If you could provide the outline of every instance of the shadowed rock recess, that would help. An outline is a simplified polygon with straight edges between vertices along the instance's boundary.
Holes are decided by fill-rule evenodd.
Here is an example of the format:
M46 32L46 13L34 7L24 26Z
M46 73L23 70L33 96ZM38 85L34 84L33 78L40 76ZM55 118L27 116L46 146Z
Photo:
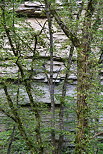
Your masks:
M25 2L25 3L20 5L16 10L17 15L22 16L34 17L41 18L45 18L46 16L45 11L44 13L44 9L45 5L43 3L37 2L32 3L34 2Z

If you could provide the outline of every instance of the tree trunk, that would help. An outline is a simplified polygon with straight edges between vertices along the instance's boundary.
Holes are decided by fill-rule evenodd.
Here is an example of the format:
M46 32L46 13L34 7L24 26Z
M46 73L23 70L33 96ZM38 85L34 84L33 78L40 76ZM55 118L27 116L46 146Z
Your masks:
M50 2L49 4L48 0L45 0L45 8L48 21L48 25L49 31L50 41L49 39L50 43L50 73L49 86L50 92L51 106L51 140L53 148L52 153L52 154L56 154L55 135L55 105L54 94L54 90L53 75L53 39L52 24L52 18L50 12Z
M64 133L63 135L64 127L64 111L65 103L65 99L67 88L67 84L68 78L70 74L70 69L72 61L73 51L74 51L74 47L75 46L71 45L69 57L68 56L67 68L66 72L65 77L62 88L62 95L60 101L60 105L59 118L59 122L60 132L58 146L57 152L58 154L62 154L64 139Z
M82 50L84 49L78 51L77 73L77 82L78 80L77 87L77 127L76 140L76 144L75 153L78 154L82 154L88 150L86 150L87 148L87 143L89 127L88 126L88 107L87 102L86 100L88 95L87 93L89 85L88 71L87 69L88 65L87 63L88 57L86 53L87 52Z

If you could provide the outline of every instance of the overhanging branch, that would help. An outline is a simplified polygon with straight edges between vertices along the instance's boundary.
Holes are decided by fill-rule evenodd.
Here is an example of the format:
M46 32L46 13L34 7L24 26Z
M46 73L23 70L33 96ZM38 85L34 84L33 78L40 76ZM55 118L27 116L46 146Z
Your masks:
M52 9L50 11L53 16L58 24L61 28L67 37L71 40L72 44L76 47L79 47L80 46L80 42L79 39L78 39L76 34L71 32L71 29L70 29L66 26L58 15L56 10Z

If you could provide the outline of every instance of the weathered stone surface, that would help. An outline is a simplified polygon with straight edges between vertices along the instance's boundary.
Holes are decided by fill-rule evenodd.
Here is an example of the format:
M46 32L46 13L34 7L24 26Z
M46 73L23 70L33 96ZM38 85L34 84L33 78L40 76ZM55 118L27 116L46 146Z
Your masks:
M25 2L24 4L20 4L20 6L16 9L16 13L21 16L35 17L40 18L45 18L46 16L44 12L44 4L37 2L32 3L34 2Z
M37 1L33 2L27 1L29 2L25 2L24 5L26 7L31 7L44 8L46 6L44 4L40 2L35 2Z
M62 84L63 81L65 76L65 69L63 57L64 57L65 60L69 55L69 47L66 48L61 50L62 46L61 43L66 41L67 39L67 37L62 33L64 32L57 32L57 30L54 34L54 42L56 45L57 52L53 53L55 54L54 61L54 73L53 77L55 85L55 95L59 95L61 94ZM43 73L43 69L38 67L39 68L34 69L33 81L32 85L35 91L36 89L36 88L43 91L45 95L41 96L37 96L35 100L45 104L47 104L50 108L50 100L49 87L47 79L45 73ZM41 13L43 9L39 4L40 3L35 3L33 6L33 3L27 2L25 4L21 5L21 8L19 8L17 13L23 15L23 14L29 16L38 17L41 17ZM76 67L74 63L73 62L73 66L72 66L70 75L68 79L67 92L67 96L74 96L75 92L76 92L75 89L77 83L77 79L75 74L76 70ZM48 72L48 76L49 76L50 64L50 56L48 52L47 54L46 48L40 48L40 45L37 50L40 54L40 56L39 58L43 60L44 58L46 61L46 65L45 63ZM4 75L2 76L8 75L8 77L15 77L17 80L17 72L18 70L14 65L11 67L6 68L6 72L5 74L5 69L1 67L1 73L0 75ZM39 18L37 22L36 19L32 18L28 18L27 21L31 23L32 27L36 30L40 30L45 22L45 19L41 19ZM72 115L68 113L68 114L65 118L65 129L70 132L74 132L73 125L70 123L73 122L75 116ZM19 102L21 105L22 106L27 107L26 104L30 105L29 102L29 100L26 92L23 86L21 86L20 91L20 95L22 98L23 99ZM50 115L48 114L42 114L42 120L44 125L48 127L50 126ZM67 144L65 141L66 146L69 147L74 147L74 145L72 145L72 142L68 142L67 140ZM55 98L56 107L60 105L60 101ZM58 115L56 115L56 119L57 121L56 125L58 128ZM30 70L30 66L28 65L27 68L28 73ZM3 98L4 96L2 90L0 92L2 96ZM39 12L38 16L36 14L36 12ZM30 63L32 61L28 61L28 64ZM12 80L14 84L17 83ZM40 23L42 26L41 26L37 23ZM47 31L47 26L45 28ZM103 81L101 83L103 86ZM71 102L72 104L75 102ZM68 138L70 139L70 135ZM35 11L35 12L32 11L36 10ZM14 95L16 94L14 93L13 93ZM70 101L69 98L68 101ZM8 48L8 43L7 46ZM101 93L102 94L103 96L103 93ZM57 53L58 51L58 55Z

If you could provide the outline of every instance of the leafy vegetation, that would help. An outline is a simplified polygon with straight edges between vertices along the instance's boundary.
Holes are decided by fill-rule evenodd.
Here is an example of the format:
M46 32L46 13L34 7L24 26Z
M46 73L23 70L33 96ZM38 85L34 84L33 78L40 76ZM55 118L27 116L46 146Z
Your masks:
M38 21L41 30L36 31L27 20L27 17L19 18L15 12L15 5L24 1L11 1L6 0L1 2L0 3L0 70L1 74L0 79L0 111L6 116L4 129L0 133L0 153L18 153L44 154L48 153L57 154L68 153L83 154L92 154L96 153L100 154L103 152L102 143L102 138L103 134L101 129L103 124L102 119L102 102L103 100L101 83L102 67L102 57L103 53L102 46L102 21L101 0L97 1L88 0L88 1L83 0L80 5L77 0L69 1L70 2L65 1L60 5L50 1L44 0L45 6L46 20L42 26ZM56 42L53 37L55 32L52 26L57 26L58 30L63 32L68 39L64 42L59 42L60 48L56 48ZM72 72L75 74L77 83L75 92L71 97L68 94L72 84L73 84L69 79ZM70 53L65 57L56 56L66 49ZM54 71L56 66L59 66L58 61L62 63L64 69L59 68L59 72ZM63 80L58 85L57 79ZM45 98L45 102L43 102L43 98ZM75 66L76 70L73 70ZM45 53L44 56L41 54Z

